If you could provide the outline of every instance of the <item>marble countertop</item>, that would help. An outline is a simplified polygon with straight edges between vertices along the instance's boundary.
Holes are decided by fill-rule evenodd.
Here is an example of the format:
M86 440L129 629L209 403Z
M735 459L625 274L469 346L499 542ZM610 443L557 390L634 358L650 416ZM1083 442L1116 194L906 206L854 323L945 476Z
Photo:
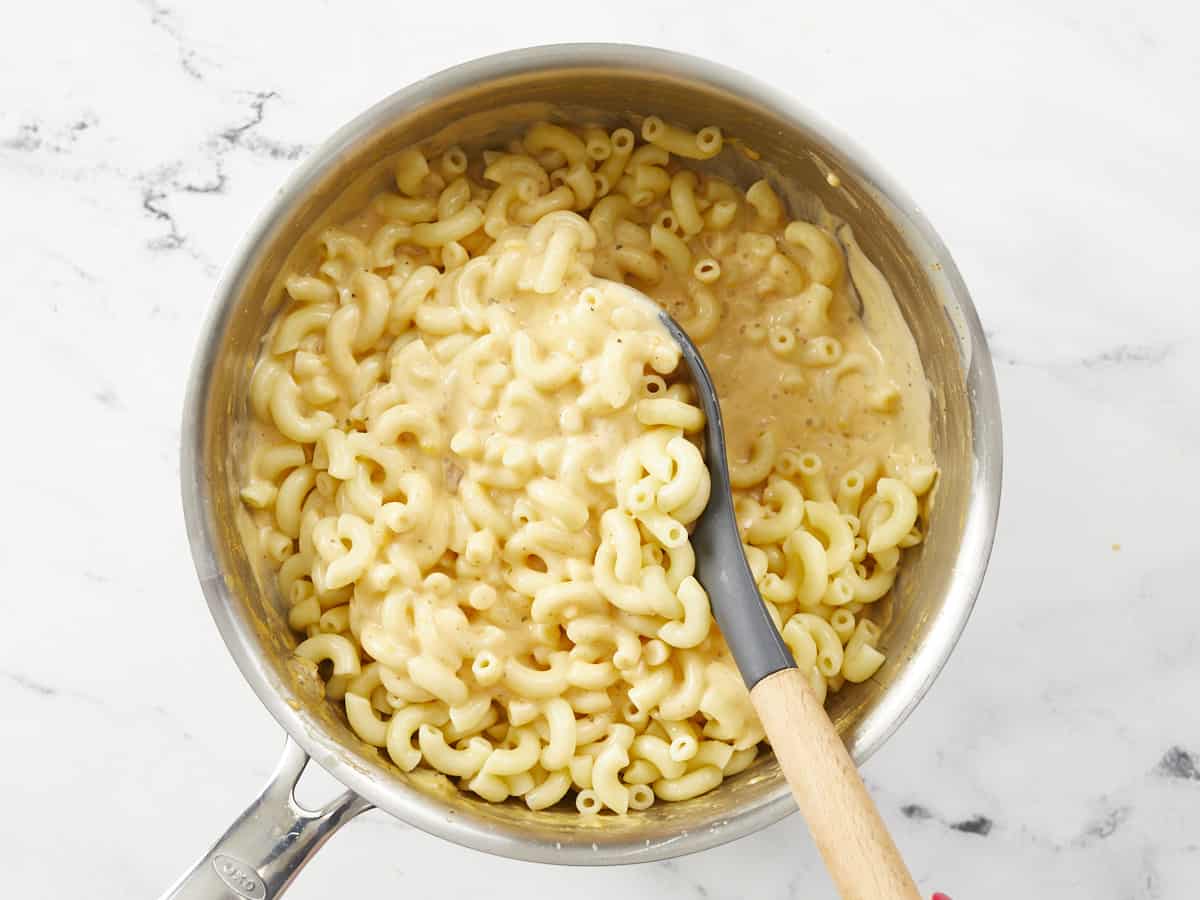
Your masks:
M522 4L432 4L114 0L105 3L27 4L8 17L0 73L0 250L6 289L0 308L6 409L0 455L8 479L0 534L5 628L0 629L0 865L7 897L155 897L212 841L264 782L283 736L238 674L212 623L193 574L178 499L179 408L193 344L220 270L239 238L291 169L334 128L395 89L457 61L515 46L585 38L650 43L708 56L788 89L863 145L918 199L957 257L993 343L1004 410L1007 459L1003 510L989 577L958 651L916 713L864 771L922 886L965 900L1000 897L1195 898L1200 875L1200 615L1195 586L1200 500L1191 463L1200 447L1200 255L1200 119L1199 15L1191 4L1011 0L984 4L788 4L743 0L715 13L691 3ZM833 894L799 818L689 859L608 870L539 867L466 852L373 811L348 824L301 876L289 897L405 896L741 898L808 898Z

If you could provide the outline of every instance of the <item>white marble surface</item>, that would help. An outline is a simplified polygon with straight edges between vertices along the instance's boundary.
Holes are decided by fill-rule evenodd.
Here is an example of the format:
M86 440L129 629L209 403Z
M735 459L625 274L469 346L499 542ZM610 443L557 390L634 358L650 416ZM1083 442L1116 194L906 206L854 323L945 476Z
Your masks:
M525 4L438 4L113 0L20 5L7 12L0 71L0 228L4 494L0 650L0 894L20 898L153 897L202 851L263 782L281 744L280 732L239 677L212 624L193 576L178 500L179 405L193 342L219 271L244 229L297 161L343 121L398 87L459 60L518 45L586 38L652 43L708 56L785 86L865 145L918 198L957 256L994 343L1005 418L1007 465L1003 514L990 573L971 624L939 683L865 772L922 885L964 900L1012 896L1086 900L1196 897L1200 880L1200 623L1195 574L1200 496L1189 462L1200 448L1200 263L1200 154L1198 18L1194 4L1094 2L791 4L742 0L708 14L696 3ZM604 871L537 867L462 851L373 811L347 826L304 873L291 894L298 900L349 895L736 898L799 898L833 893L798 819L686 860Z

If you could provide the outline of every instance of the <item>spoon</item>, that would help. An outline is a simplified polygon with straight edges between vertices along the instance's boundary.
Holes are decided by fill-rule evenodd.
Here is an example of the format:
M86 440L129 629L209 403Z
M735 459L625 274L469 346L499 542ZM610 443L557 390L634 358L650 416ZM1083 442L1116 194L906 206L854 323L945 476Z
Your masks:
M712 611L736 662L777 759L835 885L845 900L920 900L920 895L842 740L770 618L752 577L736 523L721 414L714 384L696 346L670 315L660 310L660 318L681 349L706 417L705 456L711 479L711 497L690 538L696 554L696 575L709 595Z

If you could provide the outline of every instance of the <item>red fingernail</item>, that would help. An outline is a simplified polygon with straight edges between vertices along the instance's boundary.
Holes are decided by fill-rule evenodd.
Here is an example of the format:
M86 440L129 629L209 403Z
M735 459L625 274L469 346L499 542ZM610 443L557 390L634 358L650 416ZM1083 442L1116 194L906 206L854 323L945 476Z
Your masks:
M952 900L949 896L945 894L940 892L935 892L932 896L931 900Z

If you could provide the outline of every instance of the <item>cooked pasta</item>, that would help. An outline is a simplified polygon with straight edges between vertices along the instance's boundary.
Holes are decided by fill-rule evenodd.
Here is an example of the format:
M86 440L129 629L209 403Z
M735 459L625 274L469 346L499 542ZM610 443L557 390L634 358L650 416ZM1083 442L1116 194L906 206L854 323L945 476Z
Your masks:
M627 280L669 309L701 345L718 384L726 414L738 522L751 568L771 616L818 695L870 678L885 661L871 608L893 587L902 553L919 542L937 472L928 447L928 408L879 351L850 305L842 240L853 242L835 223L789 220L781 193L763 179L744 192L681 161L714 158L725 144L719 128L690 131L649 116L639 132L538 122L513 143L473 156L459 146L406 149L393 160L393 189L375 196L363 212L317 236L315 264L284 278L285 302L253 374L248 400L255 419L245 459L242 497L265 563L275 569L291 627L304 634L295 655L320 670L355 733L406 772L425 765L490 803L517 797L534 811L569 802L581 815L621 814L698 796L751 765L764 734L697 579L689 529L707 504L711 482L698 441L704 416L677 370L680 354L649 304L620 282Z

